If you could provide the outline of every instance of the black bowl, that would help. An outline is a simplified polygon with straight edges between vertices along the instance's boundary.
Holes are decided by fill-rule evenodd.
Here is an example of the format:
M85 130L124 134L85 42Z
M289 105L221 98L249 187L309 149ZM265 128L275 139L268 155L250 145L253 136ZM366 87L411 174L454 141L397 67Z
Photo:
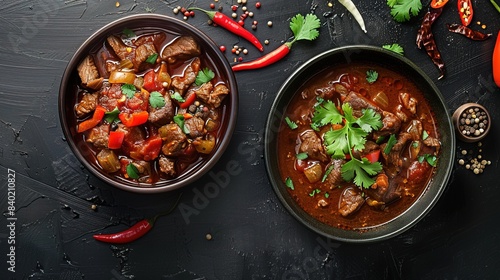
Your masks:
M238 90L235 77L227 60L213 40L193 26L183 21L167 16L155 14L138 14L125 17L110 23L98 30L85 41L77 50L69 62L61 80L59 95L59 114L63 132L72 151L88 170L97 177L109 184L127 191L142 193L156 193L174 190L187 185L197 180L214 166L228 146L234 130L237 118L238 102ZM225 132L219 140L211 157L192 167L175 179L159 182L155 184L138 183L119 178L102 172L95 160L95 157L85 142L76 139L76 117L74 111L77 97L75 93L77 87L80 82L77 71L77 67L80 62L87 54L100 48L109 35L119 33L126 29L160 29L175 34L192 36L199 44L202 51L211 61L228 86L230 93L223 102L224 118L220 125Z
M447 185L453 167L455 144L455 135L451 119L445 102L440 92L429 77L413 63L401 55L378 47L368 46L347 46L326 51L312 58L299 67L282 85L271 108L266 125L265 144L265 159L268 175L277 196L288 211L300 222L312 230L324 236L338 241L358 243L378 241L393 237L407 230L425 216L437 202ZM289 102L303 84L317 73L333 65L345 65L354 62L365 62L378 64L403 74L419 86L435 114L442 143L442 148L439 160L439 164L435 174L426 188L412 206L394 219L365 231L347 230L330 226L317 220L304 211L289 194L285 185L280 175L277 152L277 135Z

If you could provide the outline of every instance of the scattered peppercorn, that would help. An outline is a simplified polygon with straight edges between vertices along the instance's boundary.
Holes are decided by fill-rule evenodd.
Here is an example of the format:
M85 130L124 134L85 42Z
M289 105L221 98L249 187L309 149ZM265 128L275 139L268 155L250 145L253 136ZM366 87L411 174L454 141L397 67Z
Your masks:
M465 167L466 170L469 170L475 174L478 175L484 172L485 168L490 165L491 165L491 161L483 159L481 154L476 155L478 156L472 157L473 151L468 152L466 149L460 151L461 155L465 156L469 154L471 155L467 158L461 158L458 160L458 164ZM481 147L482 145L481 141L477 145L477 147ZM479 153L481 153L483 149L479 149Z
M210 6L211 9L215 9L215 4L213 3L211 3Z
M261 6L261 2L256 2L255 6L258 10Z
M207 233L206 236L206 240L210 240L208 241L212 240L212 235L209 233Z
M226 47L223 45L222 44L219 48L221 52L225 52L226 51Z
M273 23L272 21L268 21L267 24L269 27L272 27Z

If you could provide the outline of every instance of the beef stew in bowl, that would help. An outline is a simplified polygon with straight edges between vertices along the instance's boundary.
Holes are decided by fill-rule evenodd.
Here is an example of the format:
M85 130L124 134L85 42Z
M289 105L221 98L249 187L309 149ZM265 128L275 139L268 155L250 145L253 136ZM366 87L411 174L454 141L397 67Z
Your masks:
M166 16L148 14L130 16L116 21L104 27L89 38L78 50L69 63L61 83L59 104L62 126L71 148L88 169L105 181L126 190L145 193L172 190L194 181L213 166L229 143L236 122L237 102L237 85L229 64L213 42L204 34L188 24Z
M438 90L428 78L415 66L404 58L376 47L358 46L335 49L321 54L307 62L290 77L281 88L268 119L265 142L265 154L268 173L277 195L291 213L308 227L328 237L344 241L359 242L379 240L390 237L407 229L430 210L445 188L451 169L455 139L446 107Z

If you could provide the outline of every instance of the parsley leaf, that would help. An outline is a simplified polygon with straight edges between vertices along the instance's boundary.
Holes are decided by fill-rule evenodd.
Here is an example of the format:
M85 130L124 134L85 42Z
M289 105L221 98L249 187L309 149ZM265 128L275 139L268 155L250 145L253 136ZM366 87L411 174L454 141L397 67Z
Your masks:
M425 160L430 165L434 167L437 165L437 157L435 155L425 154L423 155L422 155L417 158L420 163L421 163Z
M409 20L411 16L417 16L422 7L421 0L387 0L387 4L391 9L390 13L394 20L398 22L405 22Z
M321 23L319 19L316 15L312 14L306 14L305 18L302 14L298 14L292 18L290 22L290 28L294 34L294 38L292 43L299 40L312 40L316 39L319 35L319 31L317 29L320 27Z
M366 78L367 82L371 84L375 82L378 78L378 72L374 70L368 70L366 73Z
M120 111L116 106L113 111L105 112L105 116L104 118L106 122L110 124L118 120L118 116L120 112Z
M185 99L179 94L181 93L175 92L169 96L172 98L172 99L177 101L181 103L185 102Z
M294 122L289 119L289 117L285 117L285 121L290 128L291 129L293 130L298 128L298 125Z
M131 29L125 28L122 32L127 38L131 38L136 36L136 35Z
M155 91L150 93L149 100L150 105L154 108L159 108L165 106L165 100L161 93L157 92L159 91Z
M292 179L289 177L287 177L285 181L285 185L292 190L294 190L294 185Z
M335 158L345 158L345 154L349 154L351 159L341 167L342 177L347 181L353 181L357 186L366 188L372 185L374 181L370 176L374 175L382 169L382 165L378 162L372 163L365 158L359 159L354 158L352 152L358 150L362 150L366 142L366 137L369 133L382 127L381 116L372 109L366 109L362 111L363 114L357 119L353 114L353 110L349 103L344 103L342 106L343 116L330 100L325 103L315 108L315 110L312 121L316 124L343 124L342 128L333 130L332 128L324 134L324 142L327 154Z
M383 151L385 155L386 154L389 154L392 148L397 142L396 136L393 134L391 134L389 139Z
M199 71L195 80L195 84L198 86L199 86L211 80L215 77L215 73L211 70L209 68L205 68L200 71Z
M128 177L134 179L138 179L139 177L139 172L136 166L131 163L130 163L126 166L126 170Z
M155 64L158 57L158 53L154 53L150 55L149 55L145 61L147 63L151 64Z
M135 94L136 90L135 86L131 84L123 84L121 87L122 93L126 95L128 98L132 98Z
M309 192L309 196L313 197L315 194L318 194L322 191L319 189L314 189L310 194Z
M308 158L308 154L304 152L302 153L300 153L296 154L296 158L300 160L304 160Z
M428 132L425 130L423 130L422 135L422 140L426 140L429 136Z
M176 123L182 130L185 134L189 134L190 132L189 130L185 125L184 119L185 121L184 115L180 114L176 115L173 118L174 123Z
M396 43L389 45L383 45L382 48L392 51L401 55L404 55L404 51L403 47Z

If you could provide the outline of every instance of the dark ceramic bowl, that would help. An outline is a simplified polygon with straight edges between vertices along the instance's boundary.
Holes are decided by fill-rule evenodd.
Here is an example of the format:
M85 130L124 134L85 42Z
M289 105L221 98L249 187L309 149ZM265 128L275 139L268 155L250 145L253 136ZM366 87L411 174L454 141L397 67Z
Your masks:
M312 230L324 236L338 241L358 243L380 241L398 235L411 227L427 214L436 203L442 194L448 182L452 170L455 146L455 134L448 110L441 93L428 76L413 63L403 56L381 48L369 46L350 46L329 50L314 57L300 66L282 85L271 108L266 125L265 144L265 159L268 175L277 196L288 211L300 222ZM324 69L336 65L344 65L353 62L367 62L371 64L375 63L403 74L419 86L435 114L442 143L442 147L437 170L431 181L418 199L405 211L394 219L365 231L346 230L330 226L315 219L304 211L289 194L280 174L277 152L277 135L289 102L303 84L310 78Z
M171 17L154 14L138 14L119 19L110 23L98 30L81 45L70 60L64 72L60 86L59 97L59 114L63 132L71 149L76 156L91 173L105 182L111 185L127 191L142 193L158 193L173 190L187 185L197 180L214 166L224 152L229 143L233 133L237 118L238 102L238 91L235 77L227 60L212 39L196 28L189 24ZM76 117L74 111L77 95L76 96L77 87L80 82L77 71L77 66L87 54L97 50L101 47L109 35L119 33L126 29L142 29L163 30L170 33L182 35L191 35L199 44L204 56L207 56L216 69L217 73L223 78L231 93L222 102L224 117L221 123L221 128L224 132L218 141L210 157L193 166L176 178L168 181L161 181L155 184L138 183L119 178L102 172L95 160L95 156L86 143L76 138Z

